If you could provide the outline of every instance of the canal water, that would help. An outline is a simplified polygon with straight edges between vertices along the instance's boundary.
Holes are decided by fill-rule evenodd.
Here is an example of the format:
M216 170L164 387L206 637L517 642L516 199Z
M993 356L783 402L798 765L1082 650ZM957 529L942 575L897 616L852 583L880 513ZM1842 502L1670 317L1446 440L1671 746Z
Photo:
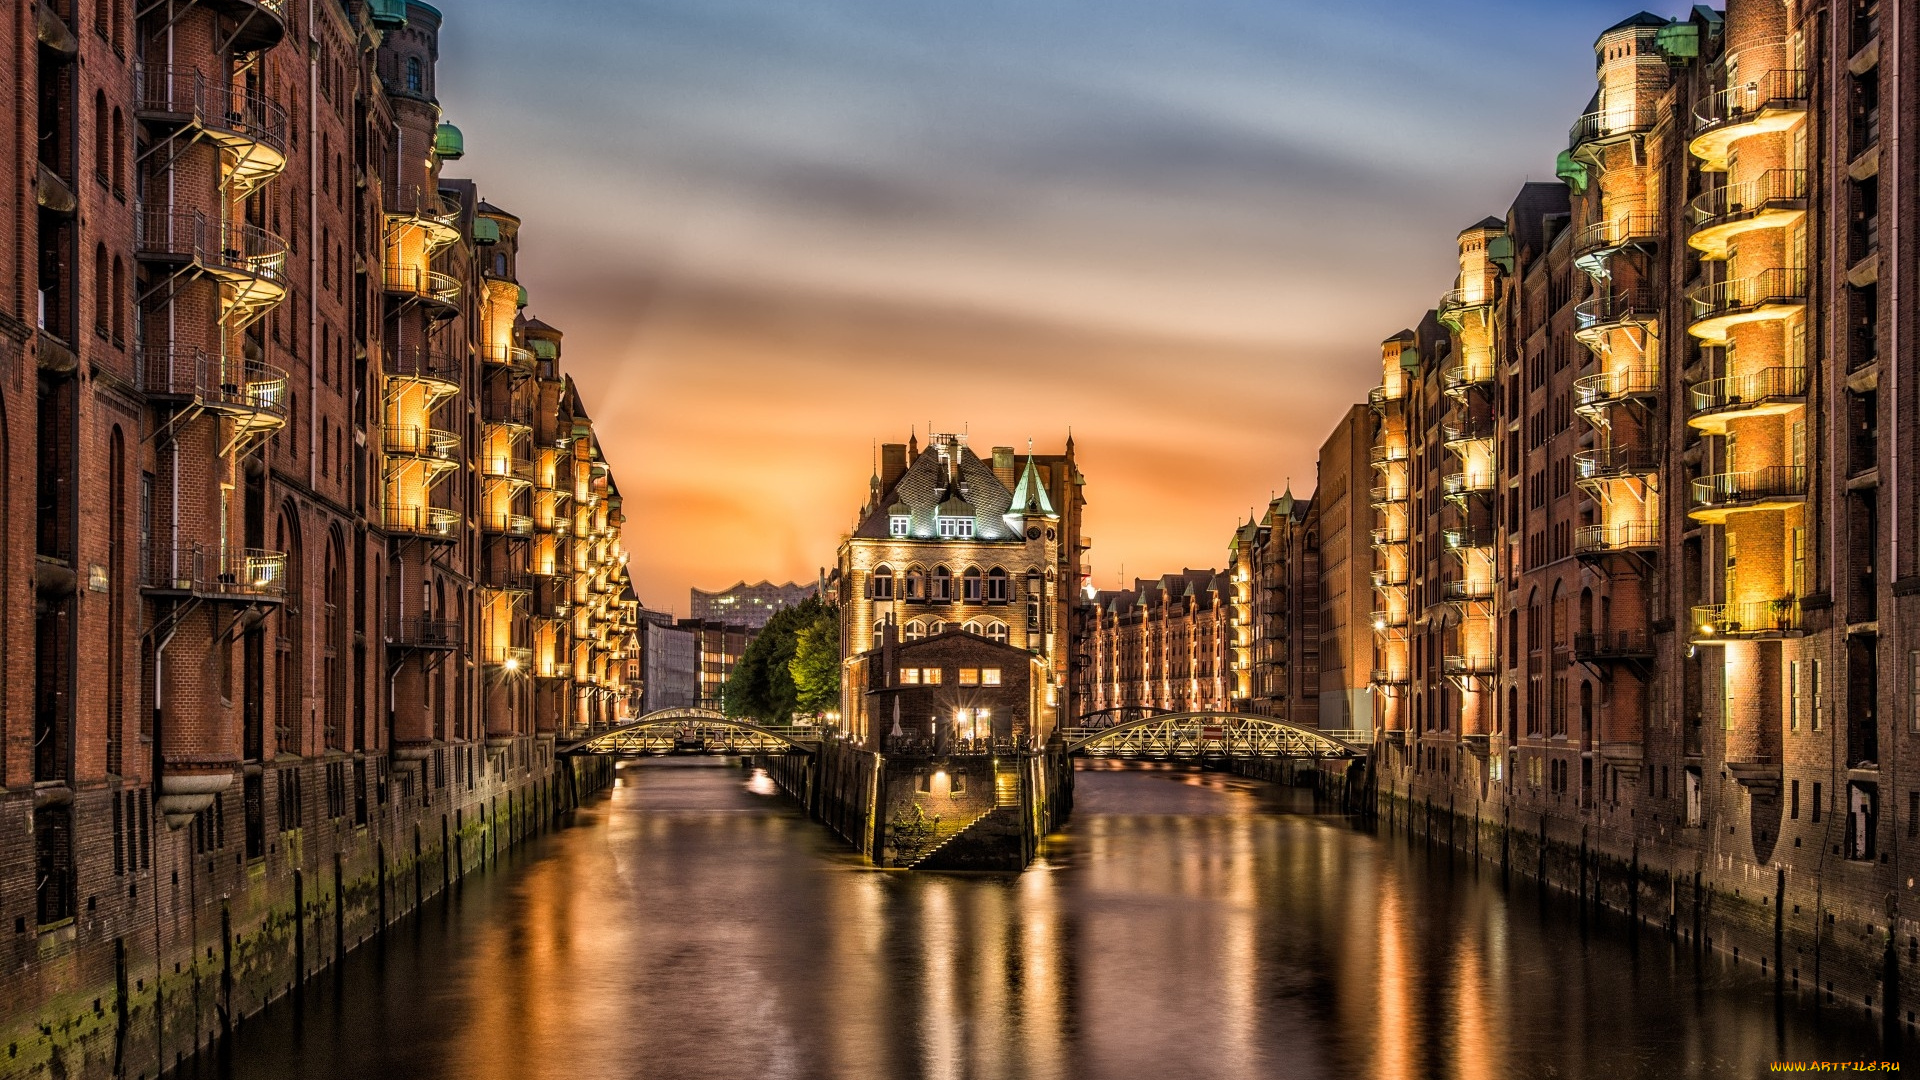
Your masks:
M1404 839L1361 831L1340 817L1316 814L1306 792L1181 768L1089 769L1078 774L1074 818L1025 875L924 875L871 869L758 776L715 758L631 762L610 795L351 956L342 967L248 1022L223 1050L188 1066L191 1078L550 1080L1168 1078L1654 1078L1763 1076L1770 1061L1881 1059L1875 1028L1856 1017L1779 1004L1755 967L1735 968L1612 921L1586 923L1564 902Z

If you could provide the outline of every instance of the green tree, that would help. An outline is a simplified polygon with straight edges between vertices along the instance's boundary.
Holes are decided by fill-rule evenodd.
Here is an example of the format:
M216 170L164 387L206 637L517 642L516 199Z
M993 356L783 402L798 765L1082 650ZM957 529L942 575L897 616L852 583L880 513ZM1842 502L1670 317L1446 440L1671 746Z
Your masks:
M748 646L730 674L723 695L723 710L728 716L772 724L786 724L797 709L797 690L791 668L801 631L824 615L832 618L832 607L812 597L798 605L777 612Z
M837 607L822 604L822 611L799 631L794 657L789 664L789 671L796 690L796 703L798 711L816 716L837 708L839 699L841 666L839 621Z

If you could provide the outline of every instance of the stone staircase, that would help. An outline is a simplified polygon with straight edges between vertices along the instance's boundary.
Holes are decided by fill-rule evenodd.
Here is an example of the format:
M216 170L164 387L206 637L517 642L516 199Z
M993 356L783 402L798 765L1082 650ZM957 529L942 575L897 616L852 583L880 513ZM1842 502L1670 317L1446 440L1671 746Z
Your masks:
M1020 770L1016 764L1000 763L995 771L995 806L950 829L943 823L937 832L938 840L908 866L917 869L1019 869L1024 860L1013 866L979 865L982 855L959 850L977 846L983 850L998 850L1004 856L1006 845L1003 838L997 845L987 834L992 833L1000 837L1019 837L1022 829L1023 807ZM987 857L989 863L1003 861Z

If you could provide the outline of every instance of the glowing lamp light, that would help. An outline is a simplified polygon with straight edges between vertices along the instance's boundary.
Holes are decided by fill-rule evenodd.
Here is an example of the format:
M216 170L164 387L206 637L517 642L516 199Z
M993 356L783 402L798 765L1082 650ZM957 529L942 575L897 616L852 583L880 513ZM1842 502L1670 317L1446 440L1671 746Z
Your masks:
M505 660L504 665L505 670L510 673L518 671L519 666L519 662L517 658L510 657Z
M1377 631L1384 631L1386 628L1386 619L1377 619L1374 623L1374 629Z

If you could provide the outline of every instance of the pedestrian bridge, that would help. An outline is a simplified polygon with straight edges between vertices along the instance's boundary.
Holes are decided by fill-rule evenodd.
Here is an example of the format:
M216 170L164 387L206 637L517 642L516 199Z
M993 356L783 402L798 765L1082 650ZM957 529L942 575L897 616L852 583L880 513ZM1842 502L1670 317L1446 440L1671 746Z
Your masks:
M1256 714L1217 712L1192 712L1151 715L1098 726L1075 727L1062 731L1069 753L1088 757L1130 760L1204 761L1240 758L1279 758L1305 760L1359 760L1368 757L1368 748L1322 731Z
M655 711L626 724L561 747L562 752L652 755L675 753L731 755L817 750L820 735L816 729L805 727L771 727L729 717L715 710L692 708L671 708Z

